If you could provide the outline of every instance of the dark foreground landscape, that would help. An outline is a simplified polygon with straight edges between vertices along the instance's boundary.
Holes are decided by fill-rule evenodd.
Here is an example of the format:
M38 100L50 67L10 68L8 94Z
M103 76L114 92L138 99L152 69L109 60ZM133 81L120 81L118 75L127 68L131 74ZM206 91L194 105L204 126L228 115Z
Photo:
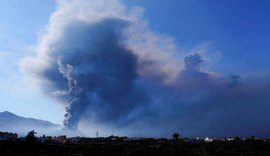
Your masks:
M104 138L83 138L79 137L71 138L65 138L65 136L55 137L49 137L33 138L29 137L12 140L4 140L0 141L0 155L20 155L24 156L28 155L32 156L55 155L68 155L81 156L86 155L97 156L101 155L122 156L138 156L142 155L151 156L175 155L206 156L253 156L261 155L270 156L270 140L264 139L257 139L252 137L244 140L239 138L224 139L216 140L194 139L190 139L186 138L182 139L178 138L170 139L136 138L118 137L112 136Z

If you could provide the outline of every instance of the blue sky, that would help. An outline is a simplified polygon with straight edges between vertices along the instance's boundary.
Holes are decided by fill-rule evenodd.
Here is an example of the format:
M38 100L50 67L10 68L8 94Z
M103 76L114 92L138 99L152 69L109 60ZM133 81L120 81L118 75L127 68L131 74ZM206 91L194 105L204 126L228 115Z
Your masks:
M174 38L178 48L189 51L201 44L206 44L211 49L221 52L221 57L215 65L217 69L229 74L235 73L246 76L256 76L257 73L268 75L269 62L270 56L270 44L268 43L270 40L270 1L266 0L228 0L224 1L208 0L170 0L166 1L162 0L123 0L124 3L129 6L137 5L143 7L145 11L144 17L148 20L150 27L153 31L166 34ZM28 55L33 55L35 46L37 45L39 35L43 33L45 27L48 23L48 19L55 8L55 2L52 0L41 1L31 0L24 1L18 0L0 0L0 73L0 98L2 99L0 105L0 111L8 110L22 116L38 118L52 121L56 123L62 123L64 111L62 105L54 105L55 101L42 94L38 87L34 83L29 83L30 78L21 72L18 65L22 58Z
M213 47L221 52L223 57L222 62L220 62L221 68L227 71L247 74L251 74L255 70L268 71L269 65L270 53L269 55L270 46L268 42L270 41L270 9L269 11L270 3L268 0L228 0L224 1L206 0L184 0L164 1L150 0L146 1L142 0L127 1L132 5L133 2L145 8L145 16L150 22L151 28L158 32L166 33L176 38L178 45L182 48L190 49L199 44L207 41Z
M39 2L35 0L24 1L16 0L9 0L5 1L0 1L0 65L1 65L0 69L1 73L0 78L0 99L1 97L0 111L10 111L22 116L49 120L57 123L61 123L61 115L53 115L60 111L63 116L62 108L59 104L59 108L53 104L54 102L42 94L33 82L29 82L30 80L19 68L19 63L22 58L34 52L34 48L38 41L38 37L42 32L49 19L50 15L54 10L55 4L53 0L50 0Z

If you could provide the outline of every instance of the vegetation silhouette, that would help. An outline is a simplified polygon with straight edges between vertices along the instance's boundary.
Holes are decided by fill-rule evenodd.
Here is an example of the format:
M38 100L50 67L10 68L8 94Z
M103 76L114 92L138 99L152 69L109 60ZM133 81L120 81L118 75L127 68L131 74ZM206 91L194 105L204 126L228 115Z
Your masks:
M36 130L31 130L33 131L29 131L25 138L26 142L31 143L36 143L37 141L37 139L35 135L36 134L38 133L34 131Z
M179 133L175 133L171 136L176 140L179 140L180 136L180 134Z
M251 156L255 155L270 156L270 139L259 139L254 136L246 139L236 138L213 140L213 142L207 142L203 139L187 138L181 138L179 133L173 133L173 139L159 138L161 139L153 138L132 138L115 136L92 138L76 137L70 138L66 138L62 136L57 137L47 136L36 137L36 133L34 130L29 132L26 137L15 140L4 140L0 141L0 155L18 155L22 156L57 155L101 155L116 156L114 155L131 156L143 155L154 156L180 155L199 156L203 155L212 156L220 156L218 155L227 156L235 155ZM175 141L181 139L181 141ZM60 140L62 139L67 141Z

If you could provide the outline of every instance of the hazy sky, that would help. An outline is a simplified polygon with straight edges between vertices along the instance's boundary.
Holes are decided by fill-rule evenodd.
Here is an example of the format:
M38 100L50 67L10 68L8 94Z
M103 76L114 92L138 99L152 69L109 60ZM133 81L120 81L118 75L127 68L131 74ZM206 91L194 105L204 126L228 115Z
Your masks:
M53 102L41 94L40 91L27 77L19 68L20 60L27 55L32 54L38 41L38 36L44 29L48 22L50 15L55 10L55 2L52 0L41 1L31 0L24 1L16 0L1 0L0 4L0 67L1 74L0 76L0 97L2 100L0 106L0 111L10 111L19 115L49 120L57 123L61 123L61 115L55 112L63 112L62 108L51 107Z
M157 32L173 38L180 55L180 51L184 51L184 54L196 52L203 56L205 61L210 61L204 66L213 71L221 72L225 75L237 74L244 78L269 76L270 60L270 24L270 1L266 0L226 0L222 1L208 0L123 0L124 4L130 7L136 5L141 6L144 10L144 14L143 18L148 22L149 27L153 32ZM21 69L19 65L22 59L27 56L33 56L41 36L44 32L48 23L50 16L56 8L56 3L52 0L41 1L33 0L0 0L0 96L1 100L0 107L0 111L10 111L22 116L42 119L51 121L55 123L62 123L65 112L64 107L56 101L43 94L40 88L31 75L27 74Z

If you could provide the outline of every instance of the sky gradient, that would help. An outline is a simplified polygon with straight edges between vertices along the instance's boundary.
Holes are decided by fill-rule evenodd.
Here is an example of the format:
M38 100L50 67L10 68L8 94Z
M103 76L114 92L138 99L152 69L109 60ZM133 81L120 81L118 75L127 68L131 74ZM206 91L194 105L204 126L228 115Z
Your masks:
M132 22L136 21L140 24L133 26L129 33L133 35L141 31L142 37L147 40L148 45L144 44L137 38L129 38L125 44L127 48L120 50L120 56L126 57L125 51L138 51L138 64L127 66L127 70L136 72L140 69L139 76L134 76L126 82L131 83L136 80L136 89L131 89L132 95L125 95L127 101L134 99L146 89L149 93L141 95L147 99L138 103L145 103L154 96L159 95L165 96L158 101L170 103L170 98L179 103L196 103L197 97L203 103L219 103L222 107L215 107L204 105L196 107L191 111L187 108L179 108L182 115L174 114L175 118L186 117L195 121L198 117L192 117L186 112L196 113L196 109L201 109L197 113L205 111L209 108L213 110L208 118L217 117L222 121L228 122L217 114L223 115L231 113L232 117L237 117L237 111L241 110L241 106L227 106L226 103L246 103L251 106L246 109L247 113L258 114L261 109L269 108L267 94L268 88L270 49L268 42L270 41L270 9L270 3L266 0L229 0L221 3L214 0L207 0L203 2L198 0L174 0L170 1L142 0L123 0L120 6L132 7L137 6L132 13L126 17L122 16L122 12L126 13L130 11L122 11L117 2L114 7L118 10L107 13L102 11L99 15L103 17L126 18ZM0 73L0 96L2 100L0 104L0 111L10 111L19 115L47 120L60 124L64 119L65 109L60 98L50 98L48 94L61 83L75 77L68 77L64 64L61 74L66 75L67 79L54 79L38 72L41 78L54 82L51 88L41 89L36 76L28 72L28 66L39 67L36 63L25 61L29 57L35 57L37 51L42 51L43 38L58 31L57 28L64 28L64 37L55 42L60 45L73 42L70 38L77 38L78 43L82 48L86 44L80 41L80 37L73 34L88 34L93 35L84 24L79 22L71 27L62 25L56 20L66 16L61 14L61 7L66 7L71 10L66 12L67 21L77 19L69 12L76 11L76 7L83 3L79 2L72 5L59 1L58 5L52 0L38 2L30 0L25 3L18 0L0 1ZM111 108L112 115L104 116L105 111L95 114L99 120L90 122L102 121L106 123L119 125L118 127L125 126L125 121L114 122L119 118L113 113L119 113ZM103 36L108 36L107 29L115 29L120 31L124 28L112 23L119 23L113 20L99 24L100 30L94 26L88 28L102 32ZM244 79L243 88L231 89L219 87L224 84L229 87L239 82L238 76ZM261 125L267 124L266 115L250 119L251 125L257 122ZM140 62L153 59L157 66L153 66L153 73ZM176 82L180 84L177 88L167 88L160 84L167 84L177 76ZM190 100L195 99L193 102L178 99L169 95L171 93L179 96L190 95ZM92 23L95 19L91 19L91 11L86 11L85 21ZM118 98L105 97L106 92L98 92L105 102ZM45 70L54 71L63 65L58 63ZM145 116L144 120L149 122L154 115L146 116L143 111L137 116ZM88 54L83 53L72 58L76 60L86 56L92 58ZM60 14L51 19L49 25L48 21L55 10ZM68 55L63 55L67 64L72 64ZM227 108L236 110L236 112L226 112L219 110ZM204 93L207 95L198 94L202 88L210 88ZM106 72L102 73L94 72L94 74L103 77L107 77ZM95 68L102 70L107 66L116 64L102 64L101 68ZM121 115L126 116L133 114L123 110ZM174 123L192 126L181 120ZM88 42L97 42L95 39L84 37ZM162 113L156 117L165 118L172 119ZM136 113L133 117L126 121L137 121ZM162 135L168 133L161 130L155 135ZM195 131L185 134L190 135L197 134L202 135ZM168 51L173 54L162 54L161 50ZM221 88L219 95L212 91ZM100 56L101 60L106 61L104 54ZM131 54L127 59L136 60ZM100 6L106 6L108 2L104 1ZM186 79L194 79L194 82L186 82ZM73 49L79 48L74 45L68 48ZM77 79L88 84L88 80ZM77 27L81 28L82 32L77 32ZM116 74L125 75L120 70ZM181 92L183 88L191 92ZM110 84L105 78L102 82ZM150 104L157 105L151 99ZM188 128L183 127L184 132L188 131ZM35 59L43 61L40 57L36 57ZM195 91L189 89L194 85ZM111 46L118 51L119 47ZM86 87L87 92L93 89ZM107 120L112 116L116 117L111 120ZM240 123L247 119L239 119ZM171 126L174 131L178 127ZM202 125L203 131L208 130ZM156 54L164 57L154 56L156 50ZM206 87L199 83L206 83ZM81 11L88 10L82 7ZM128 80L124 77L121 81ZM103 86L105 91L108 86ZM253 100L258 102L248 103ZM87 5L91 6L91 0ZM113 36L110 40L116 40ZM134 107L138 105L134 101ZM153 83L148 84L150 79ZM155 88L160 91L154 92ZM255 104L259 105L257 110ZM217 133L213 135L224 135ZM160 108L156 108L159 113ZM110 46L104 41L105 45ZM162 63L166 65L161 67ZM174 92L180 92L179 95Z

